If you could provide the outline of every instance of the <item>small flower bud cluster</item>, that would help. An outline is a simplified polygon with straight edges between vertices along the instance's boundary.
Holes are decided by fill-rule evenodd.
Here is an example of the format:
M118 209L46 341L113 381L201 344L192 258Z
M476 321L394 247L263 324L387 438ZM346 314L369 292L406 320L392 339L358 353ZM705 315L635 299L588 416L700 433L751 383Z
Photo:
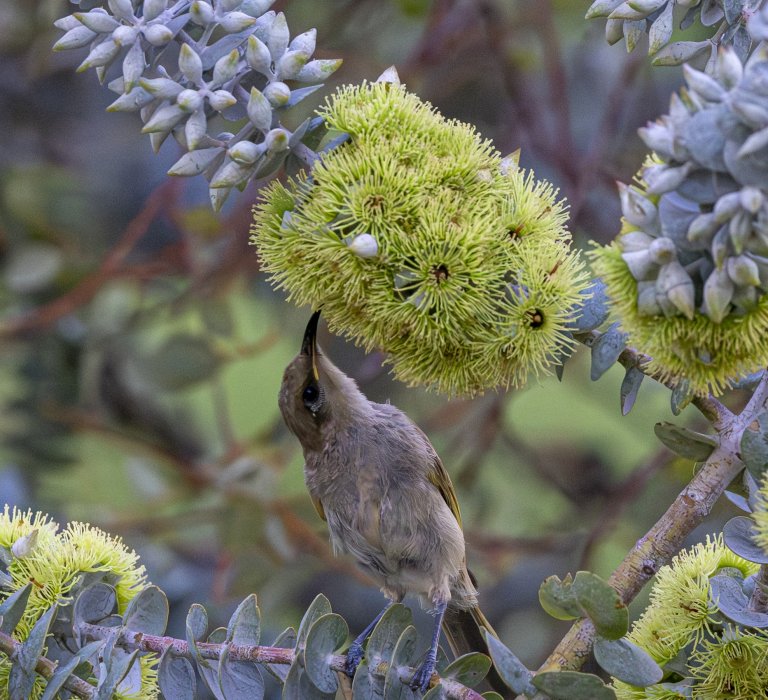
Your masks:
M271 186L257 208L252 240L258 247L264 267L295 302L321 308L331 327L343 331L369 348L385 349L397 377L452 394L473 394L489 388L521 385L531 373L542 372L562 359L573 341L567 331L573 310L588 282L579 255L570 250L564 207L552 187L518 168L516 156L503 159L466 124L445 119L394 81L342 88L328 103L322 115L329 127L348 136L339 146L321 155L309 177Z
M250 180L273 174L291 153L305 163L308 149L300 143L310 125L307 121L293 133L280 124L280 114L313 92L340 64L341 60L310 60L315 49L315 29L291 38L284 14L267 11L273 0L147 0L108 0L107 7L97 7L62 18L54 24L65 33L54 46L55 50L90 48L78 71L94 68L103 83L110 70L118 76L108 82L108 88L120 96L107 108L112 111L138 111L156 151L170 134L188 151L169 171L171 175L188 176L203 174L209 182L212 205L218 211L234 187L242 189ZM248 120L237 133L224 132L213 135L208 121L217 116L229 121ZM172 42L181 45L177 55L167 49Z
M660 569L654 581L648 606L629 634L628 639L646 651L665 670L665 677L671 680L641 688L614 679L617 700L648 700L662 698L756 698L762 695L768 681L768 638L764 630L750 631L725 623L710 589L710 577L727 570L741 580L756 573L760 566L738 556L724 545L722 535L683 551L675 557L671 564ZM743 657L751 657L753 663L745 665ZM672 675L679 680L679 684L671 681Z
M761 40L756 22L753 31L752 20L745 26L745 20L751 17L760 0L632 0L594 0L586 14L587 19L606 18L605 36L609 44L615 44L623 38L628 52L632 52L647 32L649 42L648 53L652 56L654 65L677 65L692 61L714 59L717 46L733 45L743 57L748 52L752 39ZM678 41L670 43L676 24L682 31L691 26L698 19L704 27L711 27L712 34L717 40Z
M640 186L619 185L624 223L623 233L597 263L597 270L605 276L630 340L654 357L654 367L668 377L689 379L695 392L719 391L739 375L751 372L768 362L768 347L761 339L768 330L768 107L768 52L760 47L743 66L734 49L722 48L710 74L684 66L687 90L672 97L669 114L640 130L640 136L654 153L642 170ZM623 292L630 296L620 302Z

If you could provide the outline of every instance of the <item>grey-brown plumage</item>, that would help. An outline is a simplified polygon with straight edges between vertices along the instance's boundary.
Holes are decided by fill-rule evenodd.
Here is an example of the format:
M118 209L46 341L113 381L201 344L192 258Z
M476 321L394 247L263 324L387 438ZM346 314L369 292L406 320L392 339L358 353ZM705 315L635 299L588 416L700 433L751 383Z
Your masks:
M361 567L380 584L383 592L392 602L399 602L407 592L417 594L427 606L435 609L437 618L433 646L411 684L424 690L432 677L441 620L455 654L487 650L480 627L491 629L477 606L476 591L466 567L465 547L458 505L450 479L428 438L405 414L392 405L369 402L354 382L320 353L315 340L319 315L316 311L308 325L300 352L286 368L279 396L280 409L290 430L297 436L304 450L306 483L318 513L327 521L334 551L351 553ZM351 674L362 656L362 644L378 618L354 642L348 653L348 669ZM495 675L489 679L498 691L508 690Z

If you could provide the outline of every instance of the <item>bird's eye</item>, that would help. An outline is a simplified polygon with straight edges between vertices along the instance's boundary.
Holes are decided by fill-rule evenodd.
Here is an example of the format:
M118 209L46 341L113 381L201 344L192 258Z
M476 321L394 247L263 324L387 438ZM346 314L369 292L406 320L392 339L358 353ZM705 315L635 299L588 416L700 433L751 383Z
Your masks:
M310 384L304 389L302 398L305 404L314 404L317 400L320 393L318 388L315 384Z

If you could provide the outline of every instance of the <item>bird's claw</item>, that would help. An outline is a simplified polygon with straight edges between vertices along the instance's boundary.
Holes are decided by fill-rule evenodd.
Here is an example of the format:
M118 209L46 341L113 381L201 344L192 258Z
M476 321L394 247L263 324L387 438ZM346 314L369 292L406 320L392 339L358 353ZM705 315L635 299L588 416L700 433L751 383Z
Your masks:
M345 670L346 673L351 679L354 675L356 670L364 655L362 643L355 641L349 647L346 655Z
M436 661L428 658L418 669L408 685L414 690L418 690L423 693L427 691L431 683L432 677L435 669Z

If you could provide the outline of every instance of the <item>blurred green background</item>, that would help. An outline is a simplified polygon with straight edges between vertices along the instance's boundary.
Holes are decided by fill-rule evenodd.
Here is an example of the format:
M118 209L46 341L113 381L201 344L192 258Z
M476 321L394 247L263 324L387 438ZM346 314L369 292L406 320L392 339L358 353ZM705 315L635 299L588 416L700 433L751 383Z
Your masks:
M289 306L260 273L257 251L247 245L250 209L259 194L255 186L230 199L221 216L211 213L203 180L170 180L164 173L181 153L170 139L155 156L134 115L104 113L112 95L89 73L74 73L85 53L49 51L58 35L51 21L78 9L64 0L0 0L0 407L0 501L48 512L61 522L82 519L121 536L140 553L151 580L167 591L175 610L170 632L177 634L189 603L206 603L214 624L224 624L235 604L251 591L259 594L266 640L299 619L312 597L322 591L358 632L381 606L382 597L346 559L332 558L325 531L304 491L300 449L281 422L275 398L284 367L297 351L309 310ZM454 480L464 514L470 565L479 579L483 607L507 644L528 664L539 664L567 629L539 609L536 590L543 577L586 567L606 576L693 474L693 463L673 460L652 435L655 421L671 419L668 392L648 383L629 417L619 414L620 369L592 384L584 349L567 365L564 380L535 381L524 391L489 394L471 401L454 400L395 384L381 360L323 332L321 342L335 362L358 381L370 399L398 404L427 431ZM319 58L343 57L344 65L321 95L340 83L373 79L393 63L408 87L448 116L471 122L505 154L521 147L521 164L556 184L569 201L575 244L610 240L618 230L620 213L614 180L629 181L643 160L637 128L662 113L681 76L677 69L649 69L645 55L604 44L602 23L583 20L587 1L293 0L273 5L285 12L293 35L317 26ZM718 529L732 509L722 503L696 538ZM676 421L700 424L692 408Z

